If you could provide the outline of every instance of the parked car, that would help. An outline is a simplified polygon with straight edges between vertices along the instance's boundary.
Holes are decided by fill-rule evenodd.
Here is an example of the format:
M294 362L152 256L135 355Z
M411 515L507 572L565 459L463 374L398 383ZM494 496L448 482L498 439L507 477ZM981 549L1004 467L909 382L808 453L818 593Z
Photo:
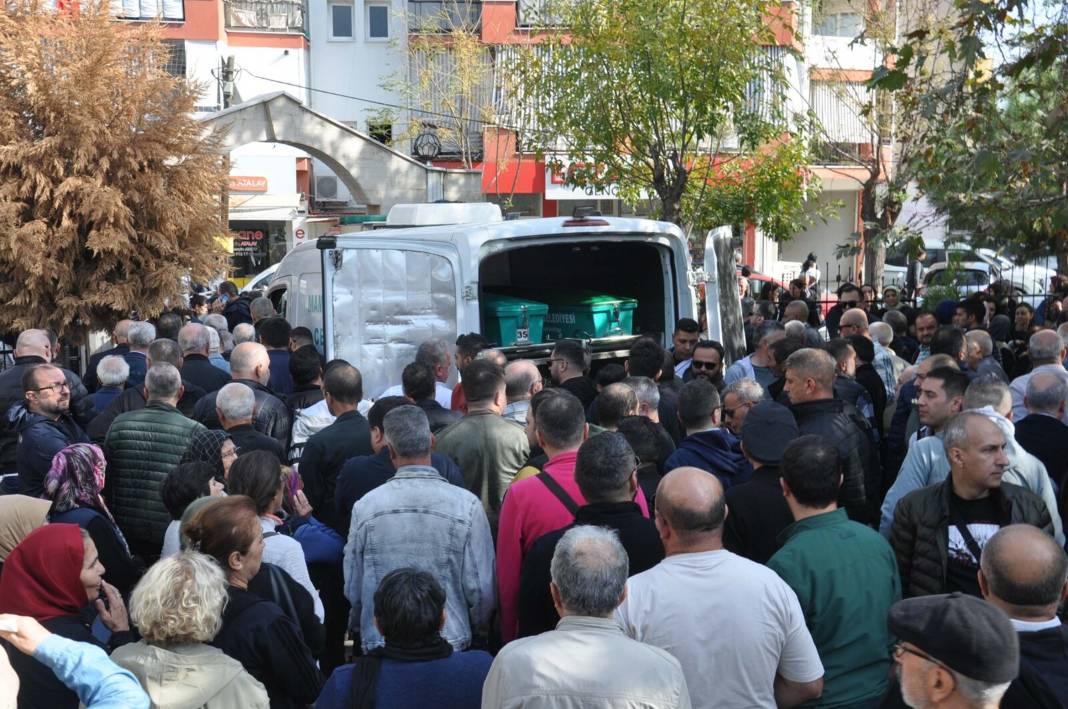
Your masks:
M241 288L241 292L250 292L255 291L265 295L273 278L279 267L278 262L259 273L250 280Z

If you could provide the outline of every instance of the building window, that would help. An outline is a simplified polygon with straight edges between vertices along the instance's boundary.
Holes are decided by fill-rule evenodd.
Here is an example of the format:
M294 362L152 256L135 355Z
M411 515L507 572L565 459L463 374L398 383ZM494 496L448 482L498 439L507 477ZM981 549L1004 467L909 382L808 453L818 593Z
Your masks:
M354 36L354 17L353 6L350 4L330 4L331 28L331 40L351 40Z
M168 57L164 68L167 73L173 76L185 78L186 72L186 53L184 40L168 40L164 39L163 44L168 48Z
M851 38L859 36L865 29L863 16L856 12L839 12L841 13L818 14L813 18L814 34L818 35Z
M381 4L367 4L367 39L389 39L389 6Z
M389 146L392 142L392 123L384 122L368 121L368 135L375 140Z

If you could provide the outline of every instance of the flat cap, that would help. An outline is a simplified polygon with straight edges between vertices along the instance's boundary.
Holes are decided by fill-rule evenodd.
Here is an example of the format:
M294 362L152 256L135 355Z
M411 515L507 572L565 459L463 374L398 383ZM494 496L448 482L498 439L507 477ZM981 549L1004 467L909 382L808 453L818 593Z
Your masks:
M1019 644L1016 632L1008 616L998 608L978 598L956 592L950 594L934 595L903 600L891 606L888 622L890 630L901 640L911 643L951 669L974 680L991 683L1009 682L1017 678L1019 667Z
M795 418L788 408L775 402L766 401L757 404L749 411L742 425L741 436L742 442L748 455L763 464L772 465L780 464L785 450L800 434Z

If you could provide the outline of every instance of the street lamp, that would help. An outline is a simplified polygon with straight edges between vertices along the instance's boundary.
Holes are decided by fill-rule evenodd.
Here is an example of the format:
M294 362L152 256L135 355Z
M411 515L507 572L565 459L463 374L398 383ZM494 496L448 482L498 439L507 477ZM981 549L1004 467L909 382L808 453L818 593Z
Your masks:
M427 164L439 156L442 148L441 142L436 133L436 127L431 124L424 124L422 131L416 137L413 142L413 154Z

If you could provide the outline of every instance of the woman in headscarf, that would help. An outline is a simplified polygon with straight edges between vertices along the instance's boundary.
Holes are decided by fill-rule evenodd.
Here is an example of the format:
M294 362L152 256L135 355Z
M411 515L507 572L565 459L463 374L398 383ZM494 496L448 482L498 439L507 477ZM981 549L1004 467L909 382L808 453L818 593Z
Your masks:
M215 479L220 482L224 482L229 471L230 466L237 457L238 452L233 441L225 431L202 429L192 434L188 448L179 463L204 462L212 466Z
M48 514L48 522L74 524L88 532L96 547L101 562L107 570L106 580L116 587L125 598L144 572L144 565L139 558L132 556L122 533L116 524L101 495L105 480L106 461L98 445L78 443L63 448L54 456L52 465L46 476L45 485L46 493L53 503Z
M132 640L125 605L116 588L104 580L105 568L100 562L94 542L86 531L73 524L46 524L30 533L8 556L0 580L0 612L32 617L54 634L73 640L105 647L92 633L91 628L97 615L112 634L105 649L112 650ZM19 708L76 709L79 703L77 695L63 684L49 668L32 657L10 649L4 644L21 684L18 701Z

